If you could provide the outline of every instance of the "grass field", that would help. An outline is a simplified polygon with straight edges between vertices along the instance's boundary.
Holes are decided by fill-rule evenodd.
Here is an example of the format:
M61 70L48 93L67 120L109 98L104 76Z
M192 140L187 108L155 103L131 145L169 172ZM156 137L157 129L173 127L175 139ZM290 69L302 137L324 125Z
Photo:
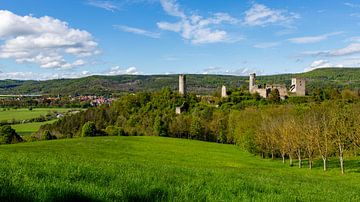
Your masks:
M340 174L335 162L331 166L330 171L325 173L321 169L320 161L312 172L306 168L300 169L282 164L280 160L274 161L261 159L241 150L236 146L186 140L155 137L101 137L97 138L84 138L24 143L13 145L0 145L0 201L10 200L15 201L64 201L68 200L77 201L147 201L151 200L162 201L235 201L244 200L287 201L360 201L360 167L358 161L351 162L352 167L344 177Z
M41 115L45 116L48 112L53 111L62 112L66 112L70 110L69 108L35 108L32 110L27 109L29 108L14 109L10 109L5 111L4 112L2 108L0 108L0 121L13 120L11 119L20 120L25 120L33 118L40 117Z
M19 124L11 125L12 128L21 136L27 136L33 134L33 133L38 131L41 126L47 124L55 122L57 120L50 120L52 121L42 122L37 122L29 123Z

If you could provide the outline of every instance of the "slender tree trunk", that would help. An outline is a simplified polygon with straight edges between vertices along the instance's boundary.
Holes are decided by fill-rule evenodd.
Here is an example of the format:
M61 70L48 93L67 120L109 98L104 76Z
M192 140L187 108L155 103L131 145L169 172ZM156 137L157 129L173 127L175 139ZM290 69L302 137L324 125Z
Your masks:
M340 156L340 160L341 172L343 175L345 173L344 168L343 156Z
M327 169L327 157L323 156L322 155L323 163L323 170L326 171Z
M289 162L290 166L293 166L293 162L292 155L289 154L289 155L290 164Z
M302 168L302 164L301 151L299 148L297 152L299 162L298 163L299 168Z
M343 154L343 150L340 144L339 146L339 156L341 171L341 172L343 175L345 171L344 170L344 161Z
M272 150L271 155L272 160L274 160L274 150L273 152Z
M312 165L313 163L312 158L313 157L309 156L309 169L312 169Z
M285 163L285 155L286 154L282 153L282 161L284 165Z

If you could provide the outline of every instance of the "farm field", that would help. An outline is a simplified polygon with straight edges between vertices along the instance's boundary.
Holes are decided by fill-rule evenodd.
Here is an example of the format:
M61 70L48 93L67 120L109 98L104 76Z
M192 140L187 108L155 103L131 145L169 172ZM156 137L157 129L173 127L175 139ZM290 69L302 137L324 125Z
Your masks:
M26 136L30 135L39 130L41 126L47 124L53 123L57 120L50 120L52 121L42 122L37 122L29 123L19 124L11 125L12 128L21 136Z
M236 146L181 139L176 139L156 137L96 137L34 142L0 146L0 197L0 201L10 200L15 201L63 201L67 200L80 201L147 201L151 200L164 201L233 201L246 200L269 201L360 201L360 169L359 160L345 161L347 172L344 176L340 174L336 160L331 161L329 172L322 172L321 162L316 162L314 170L310 170L306 168L300 169L282 164L280 160L265 160L243 151Z
M9 110L5 110L4 112L3 108L0 108L0 121L5 121L14 119L17 120L24 120L39 117L42 115L44 116L48 113L52 111L62 112L66 112L72 109L68 108L34 108L31 110L27 109L29 108L14 109L10 108Z

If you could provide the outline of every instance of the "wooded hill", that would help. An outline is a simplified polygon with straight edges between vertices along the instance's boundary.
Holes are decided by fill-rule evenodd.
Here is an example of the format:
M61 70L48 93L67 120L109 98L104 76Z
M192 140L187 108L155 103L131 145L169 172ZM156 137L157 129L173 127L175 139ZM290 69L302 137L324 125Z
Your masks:
M63 79L40 81L0 80L0 94L29 94L70 95L105 95L128 93L130 92L155 91L165 87L175 90L178 88L178 75L119 75L117 76L93 76L75 79ZM322 68L309 72L297 74L286 74L263 76L257 76L258 84L286 84L289 88L292 77L301 77L307 79L307 90L310 95L315 89L322 88L348 88L353 90L360 88L360 68ZM230 89L236 87L242 87L247 88L248 84L248 76L211 75L187 75L187 81L188 91L198 94L208 94L212 95L216 93L220 94L220 89L222 85L226 85Z

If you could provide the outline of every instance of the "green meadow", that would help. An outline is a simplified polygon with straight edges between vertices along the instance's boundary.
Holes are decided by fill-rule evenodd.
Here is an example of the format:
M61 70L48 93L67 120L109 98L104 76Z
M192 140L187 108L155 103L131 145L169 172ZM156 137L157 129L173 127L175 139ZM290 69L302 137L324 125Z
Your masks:
M346 160L347 170L346 175L341 175L338 169L336 160L331 160L329 172L322 172L321 162L315 162L315 167L312 171L306 168L301 169L282 164L280 160L261 159L240 149L236 146L189 140L155 137L97 137L23 143L12 145L0 145L0 201L134 201L273 201L360 201L360 165L358 159Z
M12 128L21 136L27 136L31 135L39 130L42 125L54 123L57 120L50 120L52 121L42 122L36 122L20 124L11 125Z
M0 121L6 121L15 119L16 120L25 120L35 118L42 116L44 116L50 112L56 111L59 112L66 112L70 110L69 108L34 108L31 110L30 110L27 108L14 109L10 108L9 109L1 108L0 109Z

